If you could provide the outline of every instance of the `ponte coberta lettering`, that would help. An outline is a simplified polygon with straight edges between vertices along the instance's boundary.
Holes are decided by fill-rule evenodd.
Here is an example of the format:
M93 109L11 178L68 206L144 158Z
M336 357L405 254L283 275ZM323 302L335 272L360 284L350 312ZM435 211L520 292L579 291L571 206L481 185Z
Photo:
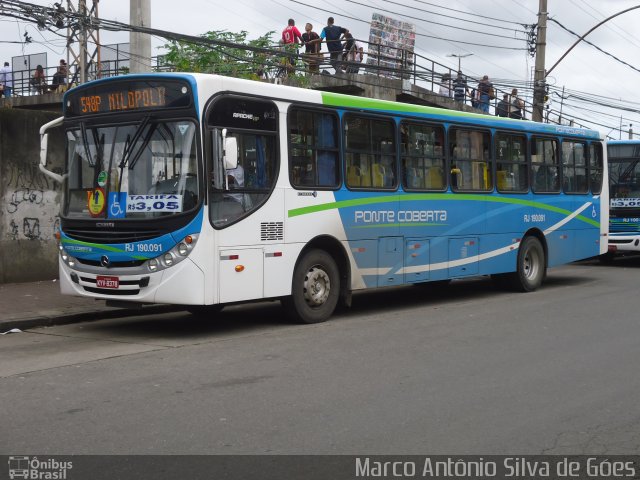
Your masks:
M433 222L446 222L447 218L447 211L445 210L356 210L354 213L354 223L359 224L392 223Z

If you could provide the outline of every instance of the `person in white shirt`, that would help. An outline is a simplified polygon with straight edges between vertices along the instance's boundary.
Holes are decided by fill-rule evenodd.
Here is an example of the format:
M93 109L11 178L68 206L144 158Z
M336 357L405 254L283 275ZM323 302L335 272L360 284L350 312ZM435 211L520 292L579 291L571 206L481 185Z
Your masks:
M13 81L12 70L9 65L9 62L4 62L4 66L0 70L0 83L3 87L2 92L7 99L12 96L13 85Z
M450 73L443 73L442 78L439 89L439 94L451 98L452 96L452 79Z

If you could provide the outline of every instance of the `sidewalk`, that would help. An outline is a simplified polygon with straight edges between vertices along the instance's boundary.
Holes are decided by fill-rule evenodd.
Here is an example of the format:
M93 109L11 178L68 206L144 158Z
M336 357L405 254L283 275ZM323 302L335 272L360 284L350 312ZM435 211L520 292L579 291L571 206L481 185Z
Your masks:
M60 294L58 282L53 280L25 283L0 284L0 334L14 328L25 329L40 326L45 326L97 319L152 313L158 313L175 310L176 306L162 305L150 305L140 309L132 309L113 307L107 307L104 300L97 300Z

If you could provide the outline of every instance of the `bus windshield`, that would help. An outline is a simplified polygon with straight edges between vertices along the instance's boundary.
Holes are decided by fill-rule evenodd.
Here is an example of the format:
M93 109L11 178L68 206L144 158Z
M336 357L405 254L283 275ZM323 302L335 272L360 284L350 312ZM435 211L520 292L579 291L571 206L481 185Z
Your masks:
M609 145L610 192L611 199L619 199L640 198L640 153L637 145Z
M147 116L138 124L112 126L87 126L83 123L78 127L68 130L66 193L63 214L66 218L87 218L144 219L176 214L193 209L201 199L199 186L196 132L196 124L188 120L172 121L156 121Z

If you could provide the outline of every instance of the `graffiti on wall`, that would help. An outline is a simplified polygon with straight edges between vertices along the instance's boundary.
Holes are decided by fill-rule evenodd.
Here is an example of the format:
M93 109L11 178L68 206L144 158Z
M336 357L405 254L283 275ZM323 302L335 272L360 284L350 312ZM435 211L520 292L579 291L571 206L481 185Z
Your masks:
M19 166L13 165L7 167L6 182L4 186L4 223L7 238L14 241L21 240L46 241L51 240L59 222L56 190L60 187L43 175L35 164L28 163Z

